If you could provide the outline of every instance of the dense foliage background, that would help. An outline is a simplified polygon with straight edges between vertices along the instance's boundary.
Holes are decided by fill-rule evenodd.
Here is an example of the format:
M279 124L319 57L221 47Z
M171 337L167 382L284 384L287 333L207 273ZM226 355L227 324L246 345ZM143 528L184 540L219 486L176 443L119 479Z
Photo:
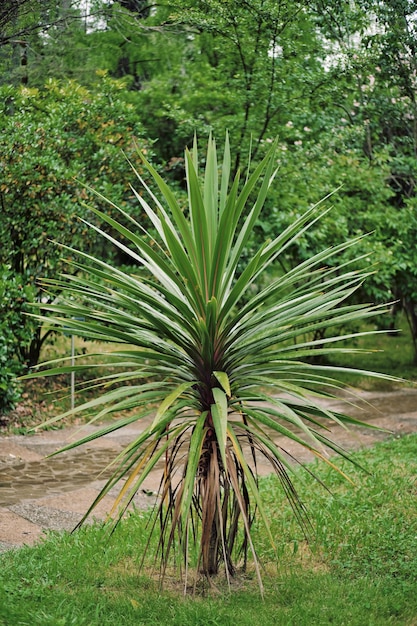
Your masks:
M53 277L66 268L62 251L51 243L52 239L104 255L108 253L75 216L92 218L83 203L101 204L82 184L87 183L135 215L136 219L144 219L128 185L134 180L124 152L137 168L136 147L137 143L168 182L181 190L184 183L184 145L191 145L195 131L202 140L211 129L220 141L229 130L235 169L250 156L255 167L275 137L279 137L278 159L280 170L267 208L254 231L254 241L272 237L314 202L337 189L331 200L335 208L298 245L289 249L285 261L289 268L325 246L336 244L360 233L373 233L363 240L364 253L371 252L378 271L362 286L361 299L377 303L396 299L393 315L403 308L408 318L417 361L417 212L416 187L417 165L417 59L415 3L407 0L358 0L351 2L268 0L170 0L160 6L144 0L91 0L87 2L72 0L4 0L0 8L0 364L0 409L10 408L19 396L13 377L38 362L42 346L50 338L25 315L29 303L49 298L39 287L39 277Z

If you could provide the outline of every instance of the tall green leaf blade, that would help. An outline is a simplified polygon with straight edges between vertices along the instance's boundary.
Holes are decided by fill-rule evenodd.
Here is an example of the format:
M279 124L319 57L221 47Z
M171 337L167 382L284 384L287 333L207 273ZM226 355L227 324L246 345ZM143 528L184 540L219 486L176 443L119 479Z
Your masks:
M241 227L240 232L230 256L229 267L229 271L234 271L244 248L252 234L253 228L257 220L265 202L270 185L274 176L275 167L274 158L276 147L274 143L261 165L255 171L246 184L236 204L239 208L239 218L240 216L240 211L243 207L240 208L241 197L247 198L252 188L259 180L262 174L263 177L260 189L257 194L255 204Z
M210 259L213 257L213 252L218 235L219 190L217 156L215 140L210 136L208 143L203 193L204 207L206 215L208 230L209 252Z
M193 238L189 223L187 221L173 193L167 184L153 167L142 153L139 154L145 166L158 186L172 213L175 222L180 233L183 238L186 247L191 258L192 258L195 263L197 259L197 251L195 247L195 241ZM169 222L166 218L161 221Z
M209 277L211 269L211 263L209 227L209 217L201 193L199 180L195 171L191 155L187 150L186 157L186 165L187 179L189 202L190 218L197 256L199 283L200 288L206 300L210 298L208 287Z
M222 166L221 171L221 185L220 189L219 212L220 218L221 218L226 206L230 178L231 168L231 158L230 147L229 134L226 132Z
M157 427L161 420L164 416L166 412L182 393L193 386L193 381L190 382L185 382L181 384L172 391L169 395L164 398L163 402L159 406L152 424L151 428L153 429Z

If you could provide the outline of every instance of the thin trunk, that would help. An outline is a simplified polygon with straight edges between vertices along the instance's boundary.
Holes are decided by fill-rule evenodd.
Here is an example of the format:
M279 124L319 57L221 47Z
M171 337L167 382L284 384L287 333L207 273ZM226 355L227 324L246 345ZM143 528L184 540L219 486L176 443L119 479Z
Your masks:
M414 354L413 358L413 362L417 365L417 305L412 301L406 300L403 304L406 315L407 321L411 332L413 345Z
M201 543L202 565L202 573L208 577L213 576L218 574L219 562L219 549L220 541L218 500L219 478L219 467L217 442L213 430L208 436L206 453L202 457L202 499L201 505L202 509L202 532Z
M204 573L210 576L214 576L218 574L219 566L219 561L218 557L219 549L219 535L217 522L218 520L218 511L215 512L215 517L213 521L210 536L209 547L207 555L207 562L204 564L203 562L203 569Z

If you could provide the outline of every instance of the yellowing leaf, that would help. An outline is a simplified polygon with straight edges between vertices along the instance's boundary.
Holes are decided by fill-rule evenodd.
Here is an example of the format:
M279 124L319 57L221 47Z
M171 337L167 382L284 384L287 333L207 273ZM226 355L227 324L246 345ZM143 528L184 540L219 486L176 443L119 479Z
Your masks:
M220 384L228 397L231 397L231 391L229 379L227 373L222 371L213 371L213 374Z
M186 382L179 385L172 393L168 395L160 405L156 414L154 420L152 424L151 431L153 430L168 409L182 393L193 385L193 382Z

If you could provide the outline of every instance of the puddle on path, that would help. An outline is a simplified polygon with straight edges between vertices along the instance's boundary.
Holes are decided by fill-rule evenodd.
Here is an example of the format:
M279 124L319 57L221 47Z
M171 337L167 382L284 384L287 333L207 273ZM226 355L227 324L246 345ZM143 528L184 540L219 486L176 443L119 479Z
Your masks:
M66 455L66 452L56 457L39 461L23 461L0 469L0 506L9 506L26 499L36 499L65 492L87 484L91 484L94 480L106 478L111 475L111 470L103 471L116 455L115 449L98 449L84 451L74 454Z

